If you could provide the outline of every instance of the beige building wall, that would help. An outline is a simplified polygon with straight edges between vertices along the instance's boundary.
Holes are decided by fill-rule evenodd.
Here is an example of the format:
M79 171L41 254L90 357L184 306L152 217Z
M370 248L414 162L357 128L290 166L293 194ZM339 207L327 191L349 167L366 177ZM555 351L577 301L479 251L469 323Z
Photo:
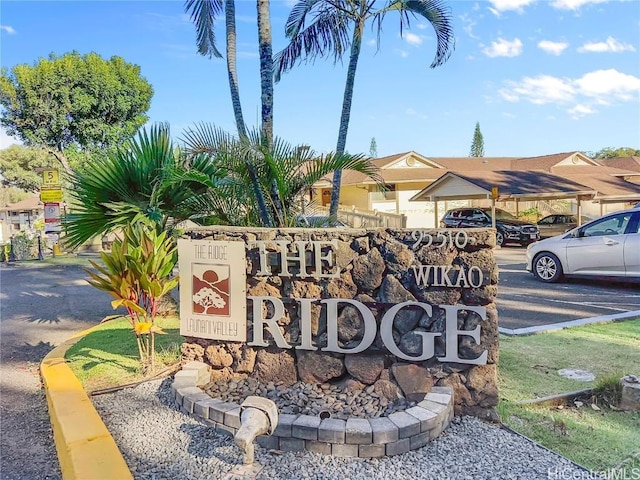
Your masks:
M372 210L369 201L369 191L368 187L345 186L341 188L340 197L340 204L344 207L350 207L354 206L357 208L367 210Z

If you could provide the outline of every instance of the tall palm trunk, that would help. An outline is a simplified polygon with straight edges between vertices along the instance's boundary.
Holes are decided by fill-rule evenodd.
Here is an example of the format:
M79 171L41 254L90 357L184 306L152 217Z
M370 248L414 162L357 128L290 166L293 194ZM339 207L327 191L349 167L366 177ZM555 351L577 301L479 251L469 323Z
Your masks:
M261 130L267 147L271 146L273 142L273 70L271 29L270 20L270 4L269 0L257 0L257 13L259 44L260 69L261 83Z
M225 5L225 18L227 41L226 54L227 52L227 62L229 85L234 113L236 123L239 137L242 139L247 137L246 128L243 117L238 84L236 61L236 34L235 11L235 0L226 0ZM247 167L251 183L255 194L261 220L264 226L271 228L272 224L264 196L259 184L258 175L254 165L247 163Z
M273 144L273 85L274 81L273 74L272 43L270 17L270 4L269 0L257 0L257 11L260 65L261 85L261 129L263 141L263 145L266 150L270 150ZM284 220L284 209L281 201L277 183L275 179L271 183L270 195L276 223L281 224Z
M336 152L337 156L343 154L346 147L346 142L350 117L355 78L359 56L361 49L362 37L364 26L364 20L360 19L354 28L350 57L345 88L344 92L342 110ZM330 209L330 217L335 219L337 216L341 184L342 170L335 170L333 177L333 182Z
M235 4L234 0L226 0L225 5L225 19L227 40L226 45L228 77L233 109L239 137L246 137L246 129L243 117L238 84L236 61L236 34L235 11Z

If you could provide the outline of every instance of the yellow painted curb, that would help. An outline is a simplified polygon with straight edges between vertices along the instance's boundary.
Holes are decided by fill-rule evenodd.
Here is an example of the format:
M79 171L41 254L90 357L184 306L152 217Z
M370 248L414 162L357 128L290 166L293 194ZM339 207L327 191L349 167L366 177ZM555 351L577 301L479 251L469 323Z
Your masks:
M68 480L128 480L134 478L115 442L79 381L65 362L64 355L69 348L83 337L97 328L96 326L75 335L52 350L42 361L40 369L46 395L53 434L63 479Z

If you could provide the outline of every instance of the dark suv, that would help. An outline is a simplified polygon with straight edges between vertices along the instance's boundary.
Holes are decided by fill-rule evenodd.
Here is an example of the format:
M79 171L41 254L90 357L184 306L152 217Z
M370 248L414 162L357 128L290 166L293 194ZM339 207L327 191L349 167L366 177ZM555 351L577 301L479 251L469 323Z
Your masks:
M496 241L497 245L502 245L506 243L518 243L524 246L539 240L539 231L536 225L519 220L509 213L503 210L496 208ZM491 214L491 208L459 208L448 210L440 222L440 227L453 228L482 228L491 227L492 223Z

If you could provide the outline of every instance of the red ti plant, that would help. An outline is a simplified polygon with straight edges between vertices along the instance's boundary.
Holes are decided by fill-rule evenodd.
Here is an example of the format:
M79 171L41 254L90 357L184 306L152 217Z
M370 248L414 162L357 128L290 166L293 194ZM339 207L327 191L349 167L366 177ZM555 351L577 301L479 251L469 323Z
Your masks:
M114 241L110 252L101 252L102 266L92 261L90 262L96 271L86 270L91 278L87 280L92 286L107 292L115 298L111 303L114 309L124 307L136 338L141 364L146 373L153 372L155 360L155 334L164 334L163 330L156 324L157 307L160 299L178 285L179 277L171 275L177 260L177 248L174 242L164 231L159 234L154 224L139 218L124 228L123 239Z

